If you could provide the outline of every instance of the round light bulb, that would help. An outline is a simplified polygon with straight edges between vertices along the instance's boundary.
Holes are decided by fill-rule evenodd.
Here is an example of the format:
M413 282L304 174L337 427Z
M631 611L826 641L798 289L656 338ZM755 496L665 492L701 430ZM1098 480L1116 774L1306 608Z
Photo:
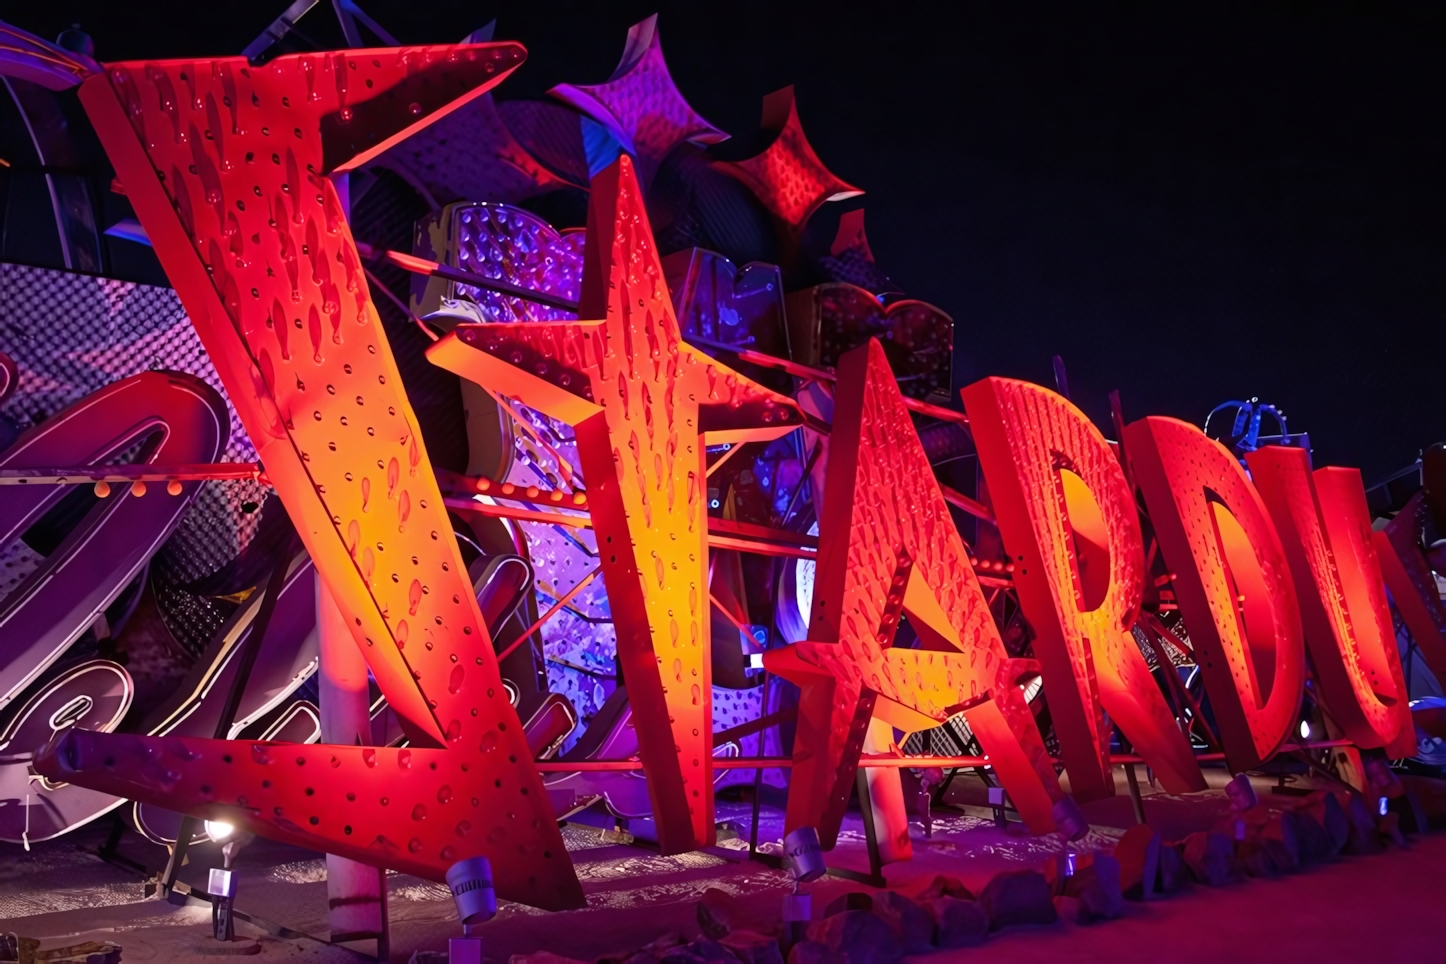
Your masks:
M1301 739L1309 739L1311 735L1311 729L1308 721L1302 721L1299 728Z
M219 842L225 840L233 834L235 829L232 824L221 821L216 821L206 820L204 826L207 836L213 841Z

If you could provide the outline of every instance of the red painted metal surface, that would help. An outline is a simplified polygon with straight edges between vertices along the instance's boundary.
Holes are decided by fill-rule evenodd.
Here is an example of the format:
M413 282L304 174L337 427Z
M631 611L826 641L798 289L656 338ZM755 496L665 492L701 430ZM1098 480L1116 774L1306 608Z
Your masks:
M1085 801L1113 795L1115 786L1109 760L1112 723L1118 726L1172 794L1203 790L1207 787L1190 748L1131 634L1144 592L1144 555L1137 507L1116 454L1087 417L1061 396L1033 384L990 377L965 388L962 394L1004 544L1014 565L1014 585L1035 637L1034 653L1041 662L1050 709L1075 798Z
M408 750L254 744L78 734L39 763L70 781L207 815L221 814L251 831L440 880L452 862L479 854L489 856L503 897L547 908L579 906L583 898L506 690L413 415L369 293L337 192L327 176L354 167L497 83L523 60L522 47L508 43L339 52L281 57L260 68L238 58L111 65L81 88L82 101L285 506L367 662L415 745Z
M1232 454L1192 425L1169 418L1150 417L1127 426L1124 441L1137 484L1143 491L1164 557L1175 576L1174 588L1213 707L1217 728L1232 770L1250 770L1274 753L1295 725L1304 681L1304 646L1296 593L1282 544L1263 501Z
M806 138L798 118L793 89L791 85L764 97L762 129L776 133L775 139L762 154L741 162L715 162L714 166L744 183L794 238L800 236L810 217L826 201L847 199L865 193L834 176L824 165Z
M460 326L427 351L432 362L574 426L612 615L662 847L668 852L683 852L714 841L708 599L704 445L775 438L799 426L803 419L790 399L758 387L682 341L631 159L625 155L593 179L580 313L584 321Z
M1384 583L1371 534L1371 519L1358 469L1326 468L1311 472L1309 452L1295 447L1268 446L1246 455L1252 477L1275 522L1294 576L1306 641L1311 654L1314 677L1330 715L1345 734L1360 748L1393 747L1391 757L1415 756L1415 735Z
M1060 795L1057 779L1018 683L1038 671L1035 663L1009 659L880 344L874 339L840 361L809 640L765 655L766 668L802 686L787 827L814 825L826 846L833 846L848 799L869 722L876 715L909 732L934 726L961 709L1024 819L1038 833L1054 828L1050 810ZM898 613L905 612L925 643L922 649L893 649Z

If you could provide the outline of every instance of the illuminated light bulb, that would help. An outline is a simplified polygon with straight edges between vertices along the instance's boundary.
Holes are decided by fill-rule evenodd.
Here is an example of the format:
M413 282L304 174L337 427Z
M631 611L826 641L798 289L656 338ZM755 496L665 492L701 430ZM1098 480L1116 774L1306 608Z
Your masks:
M166 492L172 496L179 496L182 491L182 484L177 480L172 480L168 482Z
M1309 739L1311 735L1311 729L1308 721L1302 721L1299 729L1300 735L1302 739Z
M137 497L145 496L147 488L146 484L142 481L136 480L130 488L131 495Z
M204 824L205 831L208 837L212 840L218 842L222 841L228 838L233 834L235 829L232 824L221 821L216 821L206 820Z
M108 482L102 480L95 483L94 490L95 495L99 498L105 498L109 496L111 488Z

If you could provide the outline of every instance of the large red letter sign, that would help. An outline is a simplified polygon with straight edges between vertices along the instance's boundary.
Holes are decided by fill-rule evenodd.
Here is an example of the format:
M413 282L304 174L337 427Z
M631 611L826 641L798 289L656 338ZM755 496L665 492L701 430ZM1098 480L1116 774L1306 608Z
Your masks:
M876 715L908 732L933 727L961 710L1025 822L1037 833L1054 829L1052 806L1063 797L1033 718L1017 682L1034 664L1009 659L880 343L874 339L840 358L809 640L765 654L765 667L803 687L786 821L787 828L815 825L826 848L833 845L853 787L859 756L870 721ZM891 648L900 609L905 612L925 643L922 649Z
M427 352L432 362L574 426L622 665L663 851L680 853L715 841L712 748L704 444L777 438L803 421L792 401L756 385L683 342L631 160L626 154L593 179L579 317L601 321L461 325Z
M440 880L453 862L483 853L491 859L501 896L551 909L581 905L582 897L518 719L506 697L491 644L338 198L328 175L354 166L498 82L522 61L521 46L505 44L366 50L282 57L258 68L240 58L112 65L82 86L82 101L286 508L391 706L405 722L413 747L297 746L77 734L36 766L74 783L233 822L259 834Z
M1035 634L1035 653L1041 662L1050 709L1076 800L1096 799L1114 794L1109 732L1102 708L1174 794L1203 790L1206 784L1194 756L1131 634L1143 595L1144 556L1137 510L1124 473L1105 439L1080 411L1058 395L1026 382L990 377L964 389L962 394L1004 543L1016 564L1014 580L1022 608Z
M1303 690L1304 658L1300 616L1290 570L1279 538L1262 501L1237 460L1224 447L1187 422L1151 416L1125 428L1126 451L1144 496L1166 561L1175 574L1175 592L1204 678L1229 764L1236 772L1254 768L1275 751L1294 726Z
M1418 491L1383 529L1374 533L1373 538L1386 583L1395 604L1419 649L1422 658L1438 679L1446 679L1446 607L1442 603L1433 572L1422 551L1422 534L1428 510L1424 491Z
M1311 473L1309 453L1300 448L1272 446L1247 454L1246 459L1257 489L1268 507L1281 537L1294 575L1305 633L1321 694L1332 718L1359 748L1391 746L1390 755L1397 758L1416 754L1416 740L1381 570L1372 540L1371 520L1358 470L1328 467Z

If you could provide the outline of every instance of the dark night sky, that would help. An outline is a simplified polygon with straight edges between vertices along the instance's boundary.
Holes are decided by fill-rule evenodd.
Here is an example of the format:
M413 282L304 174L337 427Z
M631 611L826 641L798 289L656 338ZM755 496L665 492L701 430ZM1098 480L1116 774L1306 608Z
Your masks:
M1127 419L1157 412L1197 422L1220 400L1258 395L1286 410L1292 429L1310 431L1318 464L1358 464L1369 483L1412 460L1423 446L1446 438L1446 408L1438 387L1446 342L1446 213L1441 100L1446 84L1446 8L1441 5L1247 4L877 5L663 2L567 3L362 0L362 7L405 42L452 42L496 15L499 38L521 40L530 61L497 92L501 98L537 97L557 82L600 83L617 63L628 24L658 10L664 49L678 86L703 115L735 136L721 156L742 157L754 152L762 95L794 82L804 127L821 156L840 177L865 189L870 242L883 268L910 294L939 304L957 320L956 386L989 373L1053 384L1050 356L1063 355L1076 401L1103 426L1109 389L1121 389ZM50 38L75 20L95 36L101 60L237 53L285 6L282 2L5 2L0 18ZM330 15L321 6L301 22L322 32Z

